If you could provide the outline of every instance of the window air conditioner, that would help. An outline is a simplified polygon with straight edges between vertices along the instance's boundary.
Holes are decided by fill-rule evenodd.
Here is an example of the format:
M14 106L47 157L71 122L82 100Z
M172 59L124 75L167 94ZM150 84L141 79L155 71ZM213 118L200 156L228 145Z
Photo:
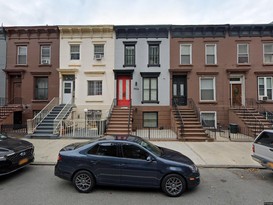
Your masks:
M42 59L42 64L49 64L49 60L48 59L44 59L43 61Z
M261 101L265 101L269 99L268 98L267 96L259 96L259 100Z
M102 59L102 55L100 54L95 54L95 59L97 60L101 60Z
M268 96L263 96L263 101L264 101L268 100Z

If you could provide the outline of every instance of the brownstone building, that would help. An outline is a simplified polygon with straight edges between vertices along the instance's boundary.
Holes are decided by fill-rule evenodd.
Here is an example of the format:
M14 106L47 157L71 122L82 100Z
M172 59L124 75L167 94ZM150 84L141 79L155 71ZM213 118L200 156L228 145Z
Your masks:
M199 114L200 120L205 127L216 127L220 124L225 126L231 123L236 123L245 127L244 120L240 120L238 113L236 118L235 108L243 108L246 110L263 108L265 112L273 111L273 97L272 93L273 85L273 24L266 24L264 25L199 25L177 26L171 26L170 52L171 94L171 101L175 100L178 105L182 106L191 105Z
M34 115L41 110L55 97L59 97L59 77L56 68L59 68L59 31L57 26L33 26L29 27L5 27L7 35L7 62L5 71L6 75L6 94L9 104L16 104L21 109L17 109L13 116L13 123L18 124L25 123L27 119L33 118Z

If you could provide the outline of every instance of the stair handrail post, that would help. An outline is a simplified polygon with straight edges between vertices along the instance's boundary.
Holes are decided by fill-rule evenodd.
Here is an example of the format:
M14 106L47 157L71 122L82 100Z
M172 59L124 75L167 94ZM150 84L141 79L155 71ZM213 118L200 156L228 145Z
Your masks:
M65 105L56 117L55 117L53 125L53 134L61 133L59 132L61 131L60 129L58 133L58 129L60 126L61 123L62 125L63 120L71 108L72 106L71 101L72 103L73 98L71 98Z
M130 106L129 110L128 123L128 131L127 129L128 135L131 134L130 127L131 121L131 117L132 105L132 101L130 98Z
M30 134L32 134L37 127L48 114L55 106L56 105L58 104L59 100L59 98L58 97L54 97L41 111L37 114L36 115L33 119L30 119L30 120L27 125L28 125L28 127L27 129Z

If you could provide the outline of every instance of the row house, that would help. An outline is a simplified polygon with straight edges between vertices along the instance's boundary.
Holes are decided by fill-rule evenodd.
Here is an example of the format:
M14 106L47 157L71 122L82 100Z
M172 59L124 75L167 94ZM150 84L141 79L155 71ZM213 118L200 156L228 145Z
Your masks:
M5 74L3 70L6 66L6 38L5 31L3 27L1 27L0 30L0 106L5 104L5 78L6 80Z
M95 26L59 26L60 34L60 64L57 70L59 73L59 88L60 86L59 95L62 103L65 104L69 103L75 105L72 115L73 119L83 119L86 117L91 117L93 110L100 112L97 118L106 119L114 97L114 76L113 72L114 64L114 37L113 26L107 25L97 25Z
M29 27L5 27L7 49L6 58L7 60L5 69L4 70L6 78L5 93L8 100L9 104L17 105L10 123L19 124L25 123L27 119L31 119L51 101L55 97L59 97L59 76L57 70L59 66L59 32L57 26L31 26Z
M179 105L184 106L194 103L200 114L200 119L203 125L207 127L216 127L219 125L227 125L234 122L242 126L246 126L234 113L234 107L242 107L249 108L258 102L260 107L262 106L267 110L273 110L273 98L272 94L273 82L273 25L267 24L265 25L207 25L171 26L170 52L171 54L170 66L171 80L171 99L176 101Z

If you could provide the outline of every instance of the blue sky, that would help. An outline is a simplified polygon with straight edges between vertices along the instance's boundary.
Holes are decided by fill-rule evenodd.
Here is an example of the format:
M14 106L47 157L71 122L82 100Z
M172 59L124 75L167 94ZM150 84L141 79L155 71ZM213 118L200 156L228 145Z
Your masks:
M48 25L90 25L103 24L126 25L131 24L135 25L148 24L204 24L256 24L273 22L273 0L182 0L25 0L0 0L0 23L6 26Z

